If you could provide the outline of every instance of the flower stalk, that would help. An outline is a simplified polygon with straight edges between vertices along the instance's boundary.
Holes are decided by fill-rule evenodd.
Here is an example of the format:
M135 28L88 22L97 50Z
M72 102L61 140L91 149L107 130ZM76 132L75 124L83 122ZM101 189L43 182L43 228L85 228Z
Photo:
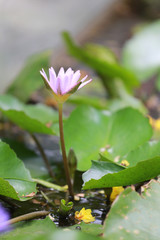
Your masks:
M80 79L81 75L80 71L79 70L75 72L70 68L65 72L63 67L60 69L58 75L56 75L55 71L53 67L49 68L49 79L43 68L40 72L41 76L42 76L47 89L51 90L54 97L58 105L59 115L59 123L60 139L62 154L65 172L67 184L68 184L69 193L72 198L74 198L73 187L71 181L70 173L69 168L69 164L67 158L65 147L64 137L63 130L63 123L62 116L63 104L70 96L71 95L84 86L92 81L92 79L87 80L87 74L84 78Z
M62 116L63 108L63 104L61 103L58 104L59 118L59 125L60 139L62 154L63 159L64 167L66 178L67 183L69 191L70 196L73 198L74 198L73 186L72 185L70 175L68 163L66 152L64 139L63 126L63 120Z

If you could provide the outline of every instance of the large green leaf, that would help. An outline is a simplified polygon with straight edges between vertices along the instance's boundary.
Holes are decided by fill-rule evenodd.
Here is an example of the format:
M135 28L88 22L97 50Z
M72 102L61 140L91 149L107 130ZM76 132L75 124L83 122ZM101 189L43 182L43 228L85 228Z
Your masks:
M0 111L10 120L16 124L23 129L29 131L30 133L34 133L55 134L52 128L47 127L48 122L50 124L54 122L57 122L58 119L57 112L55 112L48 107L41 104L33 105L26 105L22 103L18 100L12 96L8 95L1 95L0 98Z
M122 159L126 159L129 163L129 167L134 166L139 162L142 161L152 158L157 157L155 156L160 156L160 142L156 141L149 141L151 142L146 142L146 143L140 146L134 150L130 152L126 155L122 157L119 161L119 163Z
M88 233L92 235L97 236L103 233L103 226L99 224L89 223L85 224L87 223L82 222L79 224L77 224L70 227L69 229L76 230L78 228L79 230L79 227L81 231L85 233Z
M110 146L108 150L113 157L115 157L119 155L121 156L125 154L134 149L145 142L151 138L152 134L152 129L149 123L149 120L143 116L140 112L131 108L127 108L120 110L111 115L108 122L107 131L106 133L104 132L107 136L107 144L111 145Z
M87 64L95 70L98 74L111 78L111 80L114 78L120 78L125 84L129 89L131 89L139 84L138 81L132 72L119 65L116 60L115 57L112 52L108 49L104 47L97 45L93 44L89 44L84 47L78 47L73 41L70 36L67 32L63 32L63 36L68 49L69 53L81 61Z
M70 117L67 119L64 125L64 133L66 145L66 149L68 153L70 148L73 148L78 159L78 169L81 170L85 170L89 168L91 164L91 159L97 159L100 148L104 147L107 144L106 139L107 125L109 117L101 112L97 110L87 106L80 106L75 110L71 113Z
M44 220L35 220L21 227L18 227L10 232L3 235L2 234L2 239L5 240L52 240L50 239L60 240L65 238L67 240L82 240L80 239L87 240L99 240L102 238L98 237L92 235L96 235L96 233L94 229L90 230L92 226L88 226L89 232L91 235L87 233L87 226L84 226L84 223L82 227L86 229L81 231L77 230L61 229L57 230L55 225L48 217ZM99 224L99 228L97 224L96 228L97 230L97 236L100 231L101 227Z
M101 237L94 236L84 232L78 231L80 230L70 231L58 230L54 232L51 239L56 240L63 240L61 239L70 240L83 240L81 239L86 240L101 240Z
M117 201L113 205L110 211L104 224L104 240L113 240L125 239L129 240L142 239L155 240L159 239L160 234L159 221L160 203L159 205L160 191L160 183L152 182L149 186L145 193L141 196L131 188L127 188L119 197Z
M37 54L31 57L27 60L26 64L14 81L11 86L8 87L7 93L11 94L23 101L26 101L34 91L43 86L44 84L41 77L39 71L43 68L41 67L48 69L51 55L52 52L50 51L46 51L39 54Z
M35 220L28 223L21 227L17 227L17 228L12 230L11 232L7 233L2 236L2 239L7 240L47 240L51 239L51 235L56 229L56 225L51 221L49 217L47 217L43 220Z
M83 189L104 188L116 186L125 186L138 183L141 182L152 179L152 178L157 177L160 173L160 157L156 157L154 158L142 161L136 164L136 166L130 167L125 169L122 167L110 162L94 161L92 161L92 167L86 172L83 175L84 186Z
M100 149L108 146L111 157L114 158L117 156L122 156L126 154L140 145L144 143L150 139L152 135L152 130L150 125L148 119L144 117L141 113L136 110L129 108L123 109L111 115L107 115L102 112L86 106L81 106L72 112L70 116L66 121L64 125L64 130L66 145L67 153L71 147L73 148L78 159L78 170L87 170L91 165L91 159L98 159Z
M160 39L160 20L157 21L149 25L144 28L139 32L131 39L127 42L123 50L123 65L130 70L134 71L134 72L141 81L147 80L149 78L154 75L159 71L160 65L160 43L159 45Z
M23 163L20 159L18 159L15 153L10 149L9 145L1 141L0 142L0 178L1 176L0 194L6 196L16 199L26 200L27 198L23 197L30 194L34 192L36 192L36 185L33 181L28 170L25 167Z

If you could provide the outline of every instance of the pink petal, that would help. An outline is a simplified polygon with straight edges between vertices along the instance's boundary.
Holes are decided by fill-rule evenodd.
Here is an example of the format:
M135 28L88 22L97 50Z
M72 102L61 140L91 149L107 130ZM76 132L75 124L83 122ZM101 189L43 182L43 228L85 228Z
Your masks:
M83 82L87 79L88 75L87 75L82 79L79 81Z
M66 71L65 75L66 74L70 80L71 79L72 79L74 74L73 70L70 68Z
M89 80L84 82L79 86L78 90L84 86L92 81L92 79Z
M80 82L75 83L77 84L71 85L73 86L69 88L66 90L65 91L64 93L63 91L63 95L66 94L76 87L76 86L80 84ZM78 89L78 88L77 87L77 89Z
M72 78L71 84L72 84L73 87L75 83L78 82L79 79L81 74L80 75L80 71L79 70L75 72Z
M53 68L52 66L49 70L53 73L52 74L56 80L56 74L54 69Z
M62 66L59 71L58 76L59 78L63 78L65 73L64 72L64 68Z
M63 96L64 92L66 92L69 87L69 78L66 74L63 79L61 81L61 91L62 94Z
M61 88L61 78L59 77L57 77L56 86L56 92L54 93L62 95Z
M40 70L40 74L48 81L49 81L47 76L43 68L41 72Z
M50 81L50 85L52 88L55 93L57 91L56 84L57 79L56 76L55 72L53 68L50 68L49 71Z

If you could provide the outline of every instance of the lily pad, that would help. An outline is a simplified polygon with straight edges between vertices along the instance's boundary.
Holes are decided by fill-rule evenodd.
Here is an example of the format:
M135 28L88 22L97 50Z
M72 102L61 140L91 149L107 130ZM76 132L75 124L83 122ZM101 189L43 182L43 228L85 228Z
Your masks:
M160 156L160 142L158 141L151 141L139 146L134 150L130 152L126 155L121 158L119 162L123 159L126 159L129 163L129 167L135 166L138 162L143 161L148 159L153 158L157 156Z
M77 230L80 229L80 231L85 232L83 233L88 233L92 235L97 236L103 233L103 226L99 224L89 223L85 224L87 223L82 222L79 224L77 224L70 227L70 229L75 230L79 231Z
M91 164L91 159L96 158L98 158L98 155L100 148L106 145L106 137L105 133L107 129L107 125L109 117L101 112L93 108L86 106L79 106L77 109L72 112L69 118L65 121L64 126L64 133L67 153L72 147L78 159L78 166L77 166L79 170L85 170L89 168Z
M0 98L0 111L10 120L16 124L23 129L31 133L56 134L52 128L48 127L48 123L50 127L53 122L57 122L58 118L57 113L48 107L41 104L35 105L26 105L22 103L17 99L12 96L8 95L1 95Z
M17 194L17 193L12 185L10 185L10 183L6 180L5 180L2 178L0 178L0 195L1 195L12 198L18 200L19 200L19 198Z
M1 165L0 171L1 181L0 190L0 194L9 197L16 199L23 200L28 200L27 196L32 193L36 193L36 183L34 183L31 177L29 172L25 167L22 161L19 159L17 157L13 150L10 149L9 145L1 141L0 142L0 167Z
M92 161L92 166L88 171L83 174L83 180L84 182L83 189L104 188L106 188L116 186L125 186L142 182L157 177L160 173L160 157L156 157L154 158L142 161L136 164L135 166L126 168L126 169L121 166L116 165L115 163L98 161Z
M104 224L104 236L103 236L105 240L110 240L115 239L113 240L126 239L130 240L139 239L150 239L155 240L159 239L160 234L159 221L160 203L159 205L160 191L160 184L157 182L152 182L149 187L142 196L141 196L131 188L127 188L124 192L123 191L116 202L113 205L110 211Z
M51 239L50 237L52 233L56 230L56 225L51 221L49 217L47 217L43 220L35 220L30 222L24 226L20 227L18 227L10 232L3 235L2 239L7 240L44 240Z
M72 231L68 229L68 231L66 230L59 230L58 232L58 230L54 232L51 239L60 240L65 238L67 240L83 240L81 239L86 240L99 240L102 238L95 236L94 236L90 234L83 232L82 232L78 230Z
M130 108L126 108L116 112L112 114L107 114L101 111L85 106L80 106L72 112L69 118L65 122L64 127L64 131L67 153L71 147L74 150L78 160L78 170L84 171L88 169L91 165L91 159L97 160L99 157L99 151L103 148L107 148L111 155L113 159L117 156L122 156L126 154L140 145L144 143L150 139L152 135L152 129L147 118L146 118L138 111L134 109Z

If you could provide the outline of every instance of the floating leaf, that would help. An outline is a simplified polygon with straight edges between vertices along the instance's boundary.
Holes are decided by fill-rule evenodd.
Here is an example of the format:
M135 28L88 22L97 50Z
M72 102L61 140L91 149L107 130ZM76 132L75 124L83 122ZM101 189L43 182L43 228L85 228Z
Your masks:
M160 157L156 157L154 158L142 161L136 164L136 166L126 168L126 169L113 163L108 162L96 161L92 161L92 166L88 171L83 174L83 178L84 184L83 189L104 188L116 186L125 186L142 182L157 177L160 173Z
M15 96L19 99L23 101L27 101L32 93L36 90L43 86L44 84L40 76L40 72L39 71L43 68L41 67L48 69L51 55L52 52L50 51L46 51L39 54L37 54L31 57L27 60L26 64L14 81L11 86L10 85L7 91L7 93L8 93Z
M35 105L26 105L22 103L15 98L9 95L1 95L0 98L0 111L13 122L23 129L29 131L30 133L34 133L55 134L52 128L47 127L48 123L50 126L53 122L57 122L58 117L56 112L55 112L48 107L41 104Z
M82 222L79 224L77 224L70 227L70 229L75 230L79 231L78 230L79 228L81 232L88 233L92 235L97 236L103 233L103 226L99 224L89 223L85 224L87 223Z
M12 230L11 232L7 233L2 236L2 239L7 240L44 240L49 240L51 239L51 235L56 229L56 225L51 221L49 217L47 217L43 220L34 220L26 224L21 227L17 227L17 228Z
M121 158L119 162L123 159L122 158L127 160L129 163L129 167L134 166L139 162L142 161L152 158L157 157L155 156L160 156L160 142L158 141L151 141L139 146L134 150L130 152L126 155Z
M69 152L70 148L73 148L78 160L78 166L77 166L79 170L85 170L89 168L91 164L91 159L98 158L98 154L101 147L105 146L106 142L106 135L104 134L106 131L108 119L108 116L105 115L101 112L97 110L87 106L81 106L74 110L64 124L64 133L66 145L67 152Z
M142 196L141 196L131 188L127 188L119 197L117 201L113 204L111 209L104 224L104 236L103 236L105 240L113 240L126 239L130 240L135 239L150 239L155 240L159 239L160 234L159 221L160 203L159 205L160 191L160 184L157 182L152 182L149 187Z
M7 181L2 178L0 178L0 195L5 195L3 196L9 197L14 199L19 200L19 198L16 191L15 190L12 185L10 185L8 181Z
M15 153L10 149L9 145L1 141L0 142L0 167L1 165L0 171L1 181L0 190L0 194L9 197L16 199L24 200L28 199L25 196L34 192L35 194L36 190L36 183L34 183L31 177L29 172L25 167L23 163L20 159L18 159Z
M91 165L91 159L99 159L99 151L103 148L107 148L110 154L113 159L118 156L122 156L126 154L140 145L144 143L150 139L152 135L152 129L147 118L146 118L139 112L131 108L126 108L116 112L111 115L107 115L102 112L87 106L81 106L72 112L70 116L66 121L64 125L64 130L66 145L67 153L71 147L74 150L78 160L78 169L83 171L88 169Z
M61 230L58 231L58 230L54 232L51 239L59 240L63 239L70 240L82 240L80 239L87 240L101 240L101 238L96 236L91 235L87 233L79 231L79 230L72 231L68 229L68 232L67 229L64 230L62 231L63 230L59 231Z
M149 123L149 120L143 116L140 112L134 109L130 108L127 108L120 110L111 115L109 119L106 133L108 141L106 142L111 146L107 148L109 152L113 157L119 156L122 156L140 145L144 143L151 138L152 134L152 129Z
M126 43L124 48L123 51L123 65L128 69L134 72L138 78L142 81L147 80L158 72L160 68L160 43L159 45L160 39L160 20L157 21L145 27Z

